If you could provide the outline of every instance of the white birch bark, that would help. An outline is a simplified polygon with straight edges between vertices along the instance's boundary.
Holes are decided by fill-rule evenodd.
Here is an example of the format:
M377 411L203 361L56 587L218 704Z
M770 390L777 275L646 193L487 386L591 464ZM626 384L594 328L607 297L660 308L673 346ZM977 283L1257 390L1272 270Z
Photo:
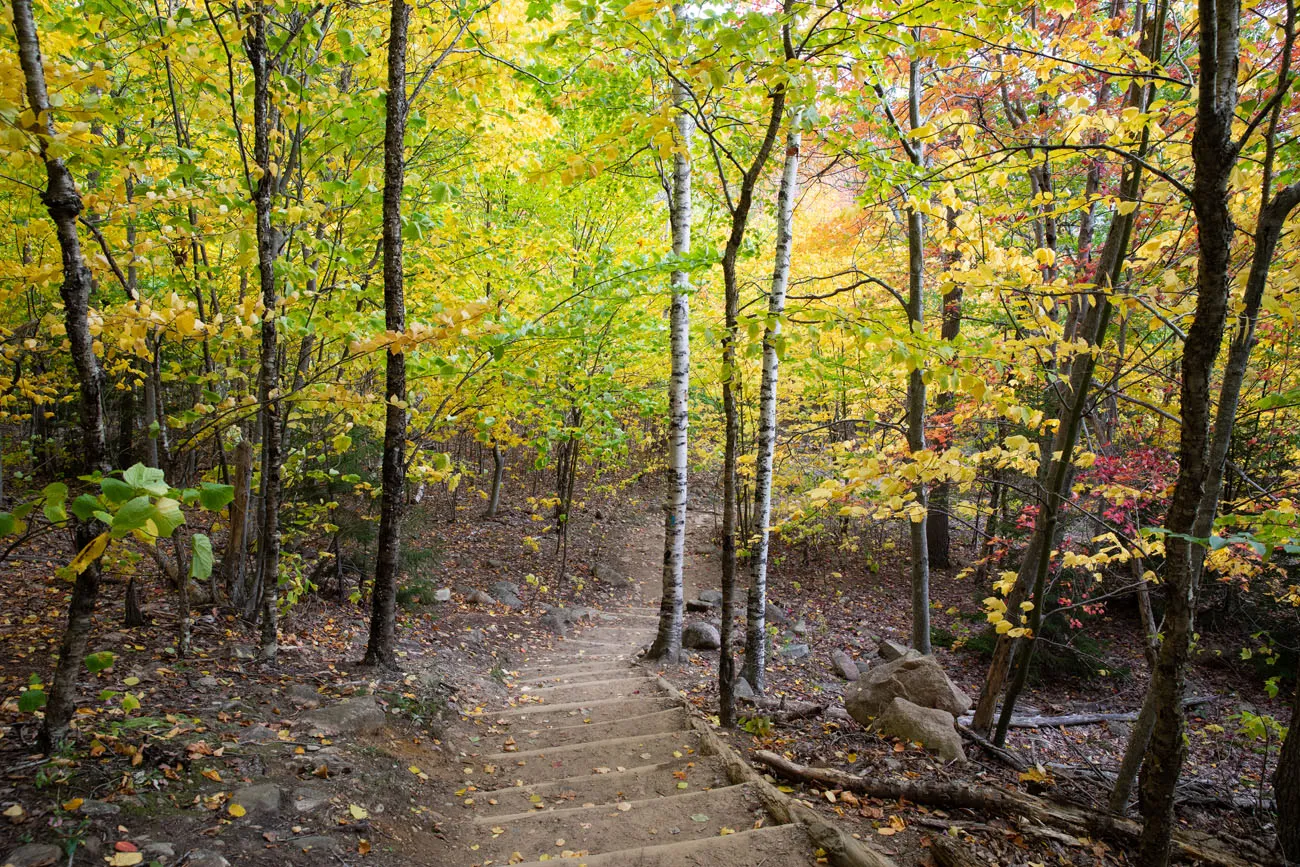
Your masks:
M776 415L779 362L777 347L782 330L780 319L784 311L791 259L793 210L797 188L801 137L797 118L792 117L787 135L785 159L778 197L775 261L768 303L768 315L763 340L763 354L756 467L754 520L758 536L752 553L748 599L746 647L743 674L757 693L765 688L765 635L766 583L770 536L772 470L777 427Z
M688 408L690 345L689 322L689 273L680 267L671 274L672 297L670 314L671 370L669 393L669 455L670 491L664 504L665 520L664 555L659 629L648 656L673 661L680 655L684 603L683 572L688 496ZM692 207L690 144L694 131L694 119L683 109L688 95L681 84L674 84L674 102L678 110L676 120L679 150L674 154L673 189L669 204L673 254L679 258L690 254Z

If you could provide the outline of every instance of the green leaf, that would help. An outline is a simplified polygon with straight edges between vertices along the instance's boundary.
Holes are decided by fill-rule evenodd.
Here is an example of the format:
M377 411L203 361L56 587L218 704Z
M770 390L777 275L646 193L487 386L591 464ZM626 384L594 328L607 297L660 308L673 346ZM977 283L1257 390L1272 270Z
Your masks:
M115 654L110 651L100 651L86 655L84 660L87 668L91 673L98 673L112 666L115 660Z
M79 519L83 521L90 520L99 508L99 501L97 497L89 494L82 494L74 500L71 506L72 513Z
M0 537L12 535L17 535L20 522L14 515L8 512L0 512Z
M148 495L141 495L132 499L122 506L113 517L112 524L112 538L122 538L133 531L143 529L155 509Z
M191 542L192 552L190 571L190 577L202 580L211 577L214 561L213 549L209 537L204 534L197 533L192 536Z
M29 689L21 692L18 702L19 711L29 713L45 706L48 697L43 689Z
M210 483L204 483L199 489L199 501L202 508L209 511L218 511L225 508L233 501L235 493L233 485Z
M114 477L104 477L100 482L101 489L108 500L112 503L123 503L135 496L135 488L125 482Z
M125 483L137 489L143 490L155 496L163 496L167 494L169 489L165 482L165 474L162 469L148 467L141 463L137 463L123 472L123 479Z
M174 530L186 522L179 502L168 497L160 497L157 501L149 519L153 522L158 538L169 538Z
M124 694L122 701L122 706L123 710L128 712L140 708L141 703L138 697L129 692Z
M52 483L44 488L42 492L43 502L43 512L48 520L52 523L62 523L67 521L66 500L68 493L67 485L60 483Z

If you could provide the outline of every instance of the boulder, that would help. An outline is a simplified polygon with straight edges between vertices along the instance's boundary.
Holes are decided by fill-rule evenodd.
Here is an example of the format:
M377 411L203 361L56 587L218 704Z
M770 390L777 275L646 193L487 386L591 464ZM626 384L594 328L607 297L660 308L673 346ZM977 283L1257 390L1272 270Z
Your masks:
M568 637L570 623L564 616L562 610L557 609L545 613L539 617L537 622L539 626L559 636L564 637Z
M686 601L685 605L686 611L694 613L703 613L711 611L714 606L712 603L699 599Z
M737 677L733 684L733 695L736 700L747 700L751 701L755 699L755 694L753 689L749 682L744 677Z
M314 731L318 730L327 735L357 734L372 733L382 728L386 722L386 715L371 696L360 696L342 701L332 705L315 710L301 718L298 724Z
M190 851L187 863L187 867L230 867L230 863L223 855L211 850L197 849Z
M57 846L41 844L28 844L19 847L11 852L3 863L7 867L50 867L63 861L63 851Z
M321 703L321 695L314 686L299 683L292 685L286 690L286 694L292 704L298 707L313 709L319 707Z
M434 601L441 603L450 601L452 594L452 589L448 587L435 590L434 595Z
M296 811L302 813L311 813L329 804L331 799L327 793L314 788L303 787L294 790L292 797L293 806Z
M602 583L614 589L630 589L634 583L624 575L618 568L606 563L596 563L591 570L592 577L598 582Z
M166 862L175 858L175 844L163 841L148 842L142 847L142 852L146 860L156 860L162 862Z
M844 696L846 709L854 719L867 726L872 718L880 716L894 698L899 697L923 707L940 709L955 717L965 713L972 705L971 698L951 682L934 657L910 654L900 659L873 668L861 676L846 689Z
M879 642L877 649L878 655L888 661L893 661L901 658L907 654L909 650L904 644L890 640L886 640Z
M489 594L481 590L474 590L466 597L468 603L482 605L490 605L494 604L496 600Z
M715 606L720 606L723 600L722 590L710 589L702 591L698 595L698 599L707 604Z
M696 621L688 624L683 631L682 641L683 647L702 650L715 650L721 647L721 638L719 629L708 623Z
M797 636L802 636L806 635L808 631L808 627L805 621L801 619L802 620L797 621L792 628L792 632Z
M765 622L780 625L788 623L789 619L786 613L771 603L767 603L765 610Z
M519 597L520 591L518 585L505 581L499 581L490 586L491 594L496 600L512 609L522 608L523 604Z
M900 697L895 697L876 720L876 726L882 734L898 737L910 742L918 742L927 749L935 751L943 761L965 761L961 738L956 730L954 716L947 711L920 706Z
M777 655L783 659L788 660L796 660L805 658L809 656L811 652L808 644L799 643L787 645L778 649Z
M251 645L243 644L230 644L228 651L231 658L241 660L252 660L256 658L256 650Z
M507 564L504 560L498 559L487 559L487 567L498 570L507 568Z
M284 795L279 787L269 782L245 787L235 792L230 799L230 805L240 805L245 811L245 818L251 821L278 816Z
M834 669L837 675L848 681L853 681L858 678L859 672L857 664L849 654L843 650L836 650L832 652L831 657Z

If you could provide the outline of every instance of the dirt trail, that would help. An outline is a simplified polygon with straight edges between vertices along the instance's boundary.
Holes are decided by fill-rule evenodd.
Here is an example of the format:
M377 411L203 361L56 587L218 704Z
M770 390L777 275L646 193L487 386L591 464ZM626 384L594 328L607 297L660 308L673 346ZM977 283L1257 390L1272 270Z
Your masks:
M698 734L689 728L689 710L649 671L635 664L636 653L653 639L659 591L662 531L646 521L629 532L623 567L640 589L621 607L600 612L591 624L544 653L525 661L508 682L509 698L505 706L485 710L474 722L480 753L465 757L465 793L459 797L469 807L473 830L457 865L535 864L576 857L579 864L649 867L771 865L812 865L817 860L802 825L775 825L747 784L731 785L720 757L703 754ZM692 513L688 547L688 570L693 579L702 579L714 554L710 540L711 516Z

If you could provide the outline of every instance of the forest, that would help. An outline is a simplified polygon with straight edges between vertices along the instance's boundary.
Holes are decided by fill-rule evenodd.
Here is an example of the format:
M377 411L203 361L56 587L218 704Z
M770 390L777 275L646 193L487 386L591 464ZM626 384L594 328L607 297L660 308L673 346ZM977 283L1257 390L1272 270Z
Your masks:
M820 863L868 865L1300 863L1300 612L1300 108L1295 0L786 0L762 3L575 0L9 0L0 14L0 583L0 853L15 867L61 864L505 864L572 858L606 865ZM605 734L587 743L592 793L531 770L576 745L578 723ZM671 785L632 797L637 767L653 764ZM519 814L494 809L515 788L528 797Z

